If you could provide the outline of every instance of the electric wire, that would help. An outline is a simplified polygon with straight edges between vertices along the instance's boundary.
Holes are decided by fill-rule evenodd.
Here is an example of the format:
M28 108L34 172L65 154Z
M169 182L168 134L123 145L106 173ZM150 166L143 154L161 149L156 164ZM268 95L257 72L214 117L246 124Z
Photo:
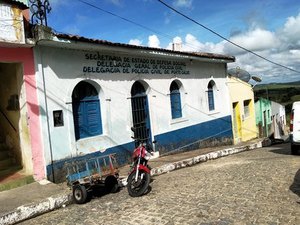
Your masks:
M97 6L88 2L82 0L78 0L78 1L91 7L106 13L123 20L127 22L131 23L144 29L148 30L152 32L157 33L163 36L168 36L169 39L171 36L164 34L158 31L156 31L139 23L133 21L124 17L118 15L114 13L99 7L100 6Z
M163 36L172 39L170 40L174 39L170 36L160 32L156 31L141 24L133 21L129 19L123 17L109 11L103 9L99 7L87 2L82 0L77 0L80 2L89 6L116 17L121 19L125 21L133 24L142 28ZM167 153L179 151L193 145L198 144L199 144L207 139L215 137L223 133L229 132L232 129L227 129L229 130L222 131L218 133L212 135L206 138L197 140L193 142L175 149ZM244 50L247 50L248 52L252 52L251 51L244 48ZM251 129L251 132L257 133L257 131L252 131ZM165 95L164 93L159 92L160 94ZM201 113L203 113L207 115L207 113L203 112ZM259 56L259 55L253 52L255 54ZM191 106L189 107L193 108L195 107L191 107ZM227 41L231 42L230 40ZM193 45L192 47L194 47ZM280 65L279 63L278 65ZM188 106L190 105L186 105ZM227 120L226 122L228 122Z
M297 73L300 73L300 71L296 70L271 60L258 54L253 51L246 48L234 42L215 31L204 25L200 23L188 16L184 14L177 10L173 7L161 0L156 0L171 10L185 18L202 27L212 33L231 44L241 49L258 57L272 64L286 69ZM124 17L118 15L107 10L101 8L95 5L88 2L82 0L78 0L78 1L91 7L104 12L111 15L133 24L147 30L168 38L169 39L173 39L171 36L158 31L154 30L139 23L133 21ZM185 44L193 48L196 46L193 46L188 43Z
M300 71L294 69L276 62L269 59L256 53L255 52L244 47L234 42L215 31L206 26L187 16L161 0L157 0L162 4L164 5L168 8L180 15L193 22L207 30L224 40L233 45L243 50L260 58L272 64L283 68L289 70L293 72L300 73ZM169 35L152 29L146 26L141 24L134 21L118 15L93 4L90 3L82 0L77 0L80 2L94 8L111 15L115 17L119 18L125 21L133 24L142 28L150 31L172 40L174 38L173 37ZM186 43L186 45L194 49L198 49L194 46L188 43Z
M91 7L106 13L123 20L127 22L135 25L144 29L152 32L156 34L160 35L160 36L172 41L173 39L173 37L172 36L167 34L153 29L141 24L134 21L118 15L114 13L104 9L100 7L83 0L78 0L78 1ZM189 43L186 43L184 44L190 47L196 51L198 50L197 46L193 45Z
M158 1L165 6L171 10L187 19L200 26L214 34L222 39L235 46L241 49L258 57L268 62L278 66L289 70L298 73L300 73L300 71L295 70L289 67L283 65L279 63L275 62L252 51L232 41L215 31L204 25L200 23L188 16L175 9L175 8L169 5L163 1L161 0L156 0Z

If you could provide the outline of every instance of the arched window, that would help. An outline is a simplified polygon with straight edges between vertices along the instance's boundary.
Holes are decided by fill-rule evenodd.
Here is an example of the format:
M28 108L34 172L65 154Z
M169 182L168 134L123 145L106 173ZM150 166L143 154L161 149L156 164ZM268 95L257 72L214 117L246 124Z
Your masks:
M144 87L140 82L136 81L133 85L131 91L131 95L134 96L141 96L146 95L146 92Z
M102 126L100 106L100 102L98 97L98 93L95 87L88 83L83 81L79 82L73 90L72 97L72 104L74 121L75 133L76 140L84 138L98 135L102 134Z
M144 87L141 82L137 81L133 84L131 91L131 104L132 108L133 124L134 129L135 127L134 137L138 139L143 140L146 142L151 142L151 133L150 118L149 113L148 100L145 88ZM137 140L135 143L137 147L139 143Z
M208 101L209 111L211 111L215 110L214 96L214 92L213 90L215 85L214 81L210 81L207 88L208 88L207 92L208 96Z
M172 119L181 118L182 116L181 99L180 94L179 87L176 81L174 81L171 83L170 90L170 95L171 109Z

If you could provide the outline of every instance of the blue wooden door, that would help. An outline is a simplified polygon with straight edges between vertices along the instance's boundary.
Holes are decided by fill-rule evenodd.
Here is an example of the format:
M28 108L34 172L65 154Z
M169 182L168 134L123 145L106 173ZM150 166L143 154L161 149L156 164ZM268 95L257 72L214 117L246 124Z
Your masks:
M102 134L102 126L100 106L100 102L98 98L98 94L95 89L92 85L85 82L81 82L76 87L73 92L72 99L74 123L76 140Z
M180 91L178 90L173 90L170 95L171 107L172 119L181 118L182 116L181 102Z

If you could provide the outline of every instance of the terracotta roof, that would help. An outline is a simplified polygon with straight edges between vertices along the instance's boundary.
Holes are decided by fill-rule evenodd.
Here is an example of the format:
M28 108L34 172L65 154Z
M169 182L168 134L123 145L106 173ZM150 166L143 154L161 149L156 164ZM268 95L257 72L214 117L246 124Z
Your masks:
M27 0L4 0L4 2L6 2L10 4L14 4L19 6L24 9L29 7L29 1Z
M100 44L108 46L121 47L135 49L148 50L153 51L157 51L167 53L183 55L188 56L198 57L202 58L213 59L228 60L234 62L236 57L232 56L224 55L211 53L199 52L188 52L176 51L160 48L153 48L149 47L132 45L128 44L120 43L115 43L104 40L94 39L84 37L76 35L64 34L58 33L60 34L54 34L59 38L67 39L69 40L85 42L90 43Z

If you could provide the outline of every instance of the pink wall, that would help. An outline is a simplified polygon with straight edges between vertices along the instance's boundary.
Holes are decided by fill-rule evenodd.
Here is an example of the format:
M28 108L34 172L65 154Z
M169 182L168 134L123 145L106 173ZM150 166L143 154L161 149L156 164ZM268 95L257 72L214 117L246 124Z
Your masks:
M33 52L32 48L0 48L0 62L22 63L23 65L24 80L25 84L26 96L27 107L29 119L29 125L31 141L32 155L33 164L34 176L36 180L40 180L45 178L45 169L43 151L42 143L41 138L41 130L39 120L39 115L40 113L38 104L36 83L35 74L34 59Z

